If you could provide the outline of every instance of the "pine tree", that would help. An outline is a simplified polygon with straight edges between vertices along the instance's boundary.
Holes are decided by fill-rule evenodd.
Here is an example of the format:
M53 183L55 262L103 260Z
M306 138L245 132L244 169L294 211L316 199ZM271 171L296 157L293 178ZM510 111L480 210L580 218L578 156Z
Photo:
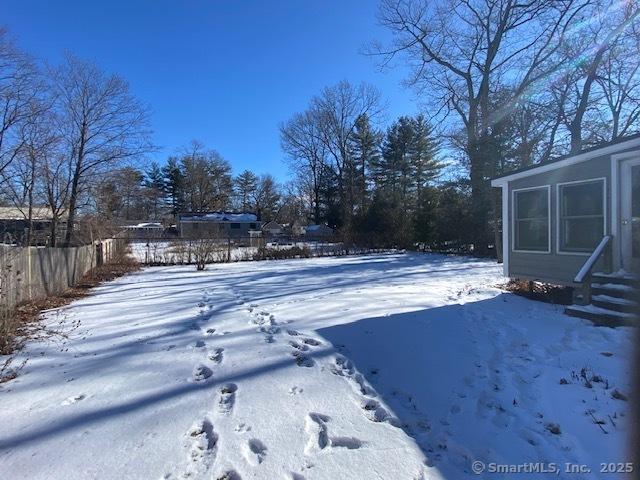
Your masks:
M152 162L149 168L145 173L144 181L145 193L148 205L147 209L149 217L156 220L160 218L164 204L165 181L163 172L159 165L155 162Z
M350 139L351 149L351 156L353 164L352 186L359 211L364 211L370 200L369 183L368 173L371 165L375 165L379 162L380 152L381 134L372 128L369 118L366 114L358 117L355 125L355 129Z
M438 142L434 139L432 126L426 121L423 115L419 115L412 119L413 129L413 138L410 145L409 154L411 164L412 172L415 182L418 200L421 198L422 192L425 187L439 176L443 167L436 157L439 149Z
M171 156L168 160L166 165L162 168L163 182L163 189L167 204L170 206L171 212L174 218L184 209L184 177L177 158Z
M252 172L248 170L244 170L241 174L237 176L234 182L235 192L238 198L239 206L242 211L250 211L252 208L252 198L255 194L258 184L258 177Z

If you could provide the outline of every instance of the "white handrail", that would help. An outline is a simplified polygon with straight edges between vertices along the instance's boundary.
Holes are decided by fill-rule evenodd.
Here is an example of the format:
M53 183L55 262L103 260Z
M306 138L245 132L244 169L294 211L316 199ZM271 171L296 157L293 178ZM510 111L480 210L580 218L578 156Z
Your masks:
M595 264L604 251L607 245L613 237L610 235L605 235L600 242L593 252L584 264L574 279L574 283L583 283L585 279L589 274L593 268Z

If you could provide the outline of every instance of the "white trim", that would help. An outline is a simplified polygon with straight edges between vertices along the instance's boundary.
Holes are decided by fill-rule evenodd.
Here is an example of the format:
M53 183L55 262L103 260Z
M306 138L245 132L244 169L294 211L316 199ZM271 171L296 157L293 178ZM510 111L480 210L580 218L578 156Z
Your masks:
M631 168L640 165L640 155L633 158L627 158L619 164L621 173L628 173L628 176L621 175L620 193L622 199L628 198L628 202L621 203L620 214L621 221L623 215L628 216L628 221L627 225L620 224L620 263L622 268L628 272L632 272L635 266L632 253L633 247L632 229L633 223L631 222L632 210L631 202L632 198ZM623 226L626 227L623 232ZM624 171L629 168L628 172Z
M623 161L637 158L640 154L638 151L633 151L611 155L611 233L614 237L613 259L614 270L622 267L623 260L622 259L622 237L621 226L619 223L621 205L619 172Z
M597 177L595 178L587 179L575 181L556 183L556 217L556 254L561 255L590 256L592 252L563 251L561 249L560 232L561 234L560 221L561 215L560 202L561 198L560 193L560 187L566 185L572 185L584 183L594 183L598 181L602 181L603 187L603 197L602 201L603 207L603 235L607 235L607 223L608 219L607 210L607 177Z
M509 275L509 259L510 249L509 234L510 230L509 213L509 190L507 185L501 187L502 191L502 239L503 261L503 273L507 278Z
M586 161L596 157L609 155L621 150L628 148L632 148L640 145L640 137L617 143L617 144L595 149L594 150L575 155L555 162L543 164L536 167L492 180L490 184L494 187L500 186L511 181L568 166Z
M511 192L512 196L511 201L512 212L510 225L511 235L511 250L515 253L551 254L551 184L548 185L544 185L517 189L513 189ZM515 196L516 192L539 190L547 188L548 212L548 220L547 224L548 232L548 248L546 251L538 250L517 250L515 247L515 229L516 217Z

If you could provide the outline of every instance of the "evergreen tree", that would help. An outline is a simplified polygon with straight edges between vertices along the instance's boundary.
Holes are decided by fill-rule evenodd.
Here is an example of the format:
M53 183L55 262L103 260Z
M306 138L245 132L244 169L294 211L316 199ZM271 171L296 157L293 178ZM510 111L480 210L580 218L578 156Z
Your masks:
M252 208L252 199L255 195L258 185L258 177L252 172L248 170L244 170L241 174L236 177L234 184L239 206L242 211L250 211Z
M163 189L167 204L169 205L171 213L175 218L180 212L184 210L185 205L184 198L184 176L180 167L178 159L175 157L170 157L168 160L166 165L162 168L163 182Z
M353 165L352 186L357 207L360 212L364 211L369 201L369 181L368 174L370 165L374 165L379 162L380 152L381 134L372 128L368 115L364 114L359 117L356 122L354 131L350 138L351 150L351 156Z
M164 205L165 183L165 178L162 170L156 162L152 162L149 168L145 173L144 183L145 191L145 195L147 202L147 216L151 219L158 220L162 215L162 209Z
M436 158L439 148L439 144L434 138L433 129L423 115L419 115L412 119L413 129L413 138L410 145L409 152L409 160L411 164L412 173L416 186L418 203L420 200L423 189L436 179L440 174L443 166Z

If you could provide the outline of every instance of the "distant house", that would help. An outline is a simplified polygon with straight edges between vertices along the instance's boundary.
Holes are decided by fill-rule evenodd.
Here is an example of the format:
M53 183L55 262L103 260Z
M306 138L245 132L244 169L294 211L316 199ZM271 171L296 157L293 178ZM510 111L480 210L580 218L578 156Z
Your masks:
M284 234L284 226L274 221L270 221L262 226L262 230L263 234L267 237L276 237L280 236Z
M184 213L179 215L178 222L178 228L180 237L185 238L208 238L233 239L256 237L256 232L260 232L260 225L255 214L249 213L207 212L197 212L195 213Z
M326 240L334 235L334 230L328 226L323 224L317 225L310 225L306 227L305 232L305 238L312 240Z
M618 298L633 294L633 287L640 284L640 143L640 133L534 166L519 170L494 179L491 184L502 189L502 244L505 276L540 281L575 287L577 303L586 304L581 308L575 308L567 313L590 317L625 317L635 305Z
M29 225L29 209L26 207L0 207L0 241L11 243L23 243L28 235ZM32 244L41 245L47 244L50 240L53 217L51 209L47 207L32 207L31 215L32 223ZM66 222L67 218L65 213L58 221L57 237L62 238L66 230Z
M301 236L305 234L306 230L306 226L297 221L295 221L291 226L291 234L294 236Z
M128 225L123 227L124 236L129 239L159 239L165 237L165 228L161 223L155 222L148 222L144 223L139 223L135 225Z

